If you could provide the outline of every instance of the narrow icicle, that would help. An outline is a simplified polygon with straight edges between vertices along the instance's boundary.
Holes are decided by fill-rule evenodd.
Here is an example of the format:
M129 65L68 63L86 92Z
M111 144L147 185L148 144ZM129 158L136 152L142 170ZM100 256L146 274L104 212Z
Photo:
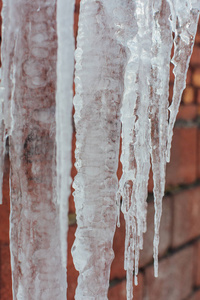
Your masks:
M0 89L0 204L2 204L2 197L3 179L4 162L5 150L5 140L4 123L3 109L4 95L4 90L5 90L1 84Z
M10 141L10 159L11 163L10 182L11 211L10 218L10 240L13 293L13 300L32 300L66 299L67 284L66 279L66 255L67 205L70 182L69 177L70 167L71 121L73 66L73 1L23 0L6 0L4 6L3 21L4 25L3 69L3 83L5 87L5 118L6 128ZM55 105L58 106L55 114ZM64 168L66 172L63 178Z
M170 62L172 45L173 45L171 24L170 23L170 6L165 0L153 0L153 16L152 41L151 73L150 90L151 88L150 97L150 101L149 116L151 128L151 135L150 139L151 149L150 147L154 186L153 193L154 191L154 202L155 210L154 223L155 227L154 240L154 271L156 278L158 275L158 257L159 235L159 230L162 211L162 199L164 195L165 183L166 157L166 153L168 121L168 107L169 85Z
M106 300L109 283L110 267L113 257L112 243L116 225L117 212L116 195L118 184L116 173L117 172L121 125L119 115L123 90L123 69L126 62L125 50L116 42L115 31L112 25L110 10L115 9L116 5L115 1L82 0L80 8L79 28L76 53L76 71L75 75L76 95L74 99L75 111L76 143L76 167L78 172L74 182L75 193L74 194L78 227L76 233L76 238L72 250L75 267L79 272L78 284L76 292L75 299L93 299Z
M6 120L10 120L10 110L7 105L9 103L8 98L8 89L4 88L12 83L12 73L8 76L8 58L5 57L9 50L8 43L9 39L10 41L10 45L12 48L11 44L13 43L12 38L10 34L10 26L7 13L8 5L4 4L2 8L1 14L3 21L1 31L2 31L1 48L1 58L0 81L0 204L2 204L2 196L3 174L4 162L5 148L6 136L8 132L7 133L5 129L6 125ZM4 36L8 36L5 40Z
M200 5L198 1L184 0L174 0L174 5L171 5L172 9L172 15L175 19L172 19L173 29L175 34L174 43L174 55L172 59L172 63L174 64L174 70L173 70L175 77L173 92L173 97L172 102L169 108L170 115L169 120L168 136L167 155L167 163L170 159L170 152L173 133L173 129L181 100L182 94L185 88L186 84L186 78L190 60L194 44L197 27L199 16ZM171 2L170 0L167 1Z
M57 196L60 212L60 236L62 251L63 266L66 266L67 240L68 220L68 199L70 194L71 176L70 178L71 164L71 150L72 128L72 88L73 82L74 60L74 49L73 26L74 7L75 1L73 0L57 0L57 31L58 41L57 64L57 79L56 102L56 144L57 148L56 152L57 174Z
M127 299L133 299L133 270L135 270L135 284L137 284L137 279L139 260L139 252L143 245L143 234L146 230L146 219L147 207L146 203L148 182L150 166L150 143L149 138L150 134L149 111L149 87L151 67L150 61L151 45L152 14L151 1L139 1L134 1L135 5L129 8L135 23L135 27L130 23L125 29L134 28L133 32L129 36L126 45L129 51L129 60L126 68L125 77L125 88L121 112L122 130L122 151L121 160L123 168L123 174L121 179L119 192L121 193L123 201L122 206L122 210L124 214L126 225L125 250L125 268L127 272ZM125 4L130 6L130 1Z

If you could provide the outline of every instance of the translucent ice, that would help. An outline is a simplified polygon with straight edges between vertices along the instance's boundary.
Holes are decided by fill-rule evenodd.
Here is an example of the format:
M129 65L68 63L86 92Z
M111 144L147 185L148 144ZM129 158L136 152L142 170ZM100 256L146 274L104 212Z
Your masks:
M73 1L55 0L16 1L8 0L4 2L3 13L3 45L2 50L3 78L2 82L5 89L4 97L5 127L10 140L10 159L11 163L10 182L11 211L10 220L10 242L13 288L13 299L17 300L34 299L42 300L57 299L66 299L66 243L68 206L67 204L70 187L71 117L72 99L73 63Z
M122 209L126 221L125 266L127 273L127 299L132 299L133 295L132 286L132 277L133 269L137 277L138 269L139 251L143 246L143 234L146 230L146 207L147 189L151 159L153 173L154 187L155 219L154 256L155 277L158 275L158 260L159 228L162 210L162 198L164 194L166 161L169 161L169 154L171 145L172 133L181 98L182 92L185 86L186 74L192 50L198 19L197 2L192 9L191 1L137 0L133 4L128 0L124 10L122 5L120 9L121 16L125 15L124 11L129 7L128 11L134 16L132 22L127 25L127 19L121 19L121 26L125 40L121 40L127 50L129 57L125 72L124 93L121 112L122 128L122 151L121 160L123 167L123 173L120 183L119 192L123 200ZM168 91L170 59L173 43L175 44L174 56L172 61L175 66L174 70L175 78L173 100L169 109L170 113L168 122ZM130 28L134 28L132 34L129 34ZM173 30L175 36L173 41Z
M118 159L120 135L120 120L119 116L123 89L123 78L126 56L124 51L114 37L115 31L110 19L107 1L100 1L82 0L81 5L76 55L76 71L75 75L76 95L74 99L75 111L76 143L76 167L78 172L74 182L75 193L74 194L78 225L75 242L72 249L75 266L79 273L78 284L75 299L107 299L107 292L109 284L110 265L113 259L112 245L116 222L117 213L116 206L116 195L118 184L116 173L118 165ZM111 0L110 4L115 2Z

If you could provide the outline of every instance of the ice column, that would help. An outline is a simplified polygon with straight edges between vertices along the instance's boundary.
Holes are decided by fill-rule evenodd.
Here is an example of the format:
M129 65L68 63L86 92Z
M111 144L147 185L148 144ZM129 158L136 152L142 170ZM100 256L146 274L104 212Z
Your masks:
M107 293L109 282L110 266L113 259L112 245L117 216L116 195L118 184L116 173L118 165L118 161L121 124L119 118L123 87L124 66L126 62L126 55L122 46L116 41L114 28L111 21L108 6L110 5L115 8L117 2L113 1L82 0L80 8L79 28L77 46L75 57L76 61L76 70L75 74L76 94L74 99L75 111L76 143L76 167L78 172L74 182L75 194L74 192L78 227L76 233L76 238L72 250L75 266L79 273L78 284L75 299L107 299Z
M10 181L11 210L10 221L10 241L13 287L13 300L34 299L42 300L57 299L62 300L66 299L66 258L67 204L70 183L69 174L70 166L71 120L71 108L73 69L73 41L72 37L73 1L51 0L37 0L33 1L17 0L8 0L4 2L3 15L4 28L3 42L3 84L5 88L5 118L6 128L10 141L10 158L11 162Z

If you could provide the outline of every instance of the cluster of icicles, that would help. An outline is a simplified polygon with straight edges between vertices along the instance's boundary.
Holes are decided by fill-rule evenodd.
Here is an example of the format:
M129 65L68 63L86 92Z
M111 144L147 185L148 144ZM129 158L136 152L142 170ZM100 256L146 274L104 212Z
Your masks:
M139 253L143 246L143 234L146 230L147 199L147 188L150 168L152 164L154 185L155 219L154 254L155 276L158 276L158 259L159 227L161 216L165 182L165 167L170 158L170 149L174 125L186 79L186 75L195 37L200 7L200 0L81 0L76 55L75 79L76 93L74 98L76 139L76 164L77 174L73 183L78 227L72 251L75 266L79 273L75 299L107 299L111 263L114 257L112 243L121 204L126 224L125 252L124 265L127 272L127 300L133 299L133 271L137 285ZM9 137L11 170L10 175L11 204L10 227L10 240L13 292L13 300L32 300L66 299L67 282L66 278L67 228L68 199L70 192L70 185L72 121L72 89L74 61L73 17L75 0L3 0L2 19L3 23L1 96L0 100L1 122L1 184L6 138ZM168 101L168 90L170 63L174 65L174 73L175 77L172 102L170 107ZM119 182L116 174L118 165L120 134L122 138L122 147L121 161L123 168L123 174ZM173 60L170 55L174 46Z

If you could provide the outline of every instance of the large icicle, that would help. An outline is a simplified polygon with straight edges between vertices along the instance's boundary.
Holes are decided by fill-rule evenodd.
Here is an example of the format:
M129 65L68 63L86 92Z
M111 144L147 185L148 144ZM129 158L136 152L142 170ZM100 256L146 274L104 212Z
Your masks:
M13 300L32 300L66 299L66 263L65 259L66 253L66 228L60 228L67 225L63 218L67 219L67 196L69 192L70 146L65 143L71 143L71 106L73 70L73 43L72 34L73 8L72 1L40 0L6 0L4 4L3 22L7 21L4 27L3 67L4 71L6 128L7 133L10 137L10 156L11 164L10 187L11 191L10 240L12 274L13 284ZM56 21L56 9L58 21L58 31ZM66 168L65 177L60 178ZM63 104L63 115L60 109ZM67 120L63 120L65 112ZM56 68L59 73L56 77ZM57 108L55 115L55 104Z
M75 76L76 90L76 95L74 99L75 111L76 141L76 166L78 173L74 182L75 193L74 193L78 225L75 242L72 249L75 266L79 272L78 285L76 292L75 299L107 299L107 292L109 284L110 265L113 259L112 243L115 230L117 213L116 194L118 185L116 173L118 165L118 157L120 138L120 124L119 115L123 89L123 69L126 62L126 57L123 48L118 45L115 38L110 15L108 10L116 7L116 1L82 0L80 8L79 28L76 55L76 72Z

